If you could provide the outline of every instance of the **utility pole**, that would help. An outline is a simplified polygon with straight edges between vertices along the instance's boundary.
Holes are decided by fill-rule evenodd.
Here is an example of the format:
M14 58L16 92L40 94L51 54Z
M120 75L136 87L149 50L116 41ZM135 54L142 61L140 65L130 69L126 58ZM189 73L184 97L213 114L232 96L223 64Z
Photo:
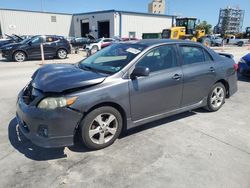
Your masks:
M41 7L41 11L44 12L44 4L43 0L40 0Z

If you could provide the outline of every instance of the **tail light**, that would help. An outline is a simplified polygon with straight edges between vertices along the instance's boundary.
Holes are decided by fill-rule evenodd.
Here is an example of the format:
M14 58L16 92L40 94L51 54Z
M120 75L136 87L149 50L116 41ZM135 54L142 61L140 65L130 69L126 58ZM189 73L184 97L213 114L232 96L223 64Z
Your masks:
M237 73L239 67L237 63L235 63L234 65L234 69Z

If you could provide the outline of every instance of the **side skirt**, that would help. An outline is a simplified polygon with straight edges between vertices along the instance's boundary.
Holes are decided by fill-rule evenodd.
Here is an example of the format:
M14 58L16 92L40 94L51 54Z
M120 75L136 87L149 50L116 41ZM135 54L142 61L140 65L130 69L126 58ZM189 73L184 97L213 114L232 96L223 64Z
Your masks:
M184 112L196 109L202 107L206 106L207 102L207 98L205 98L199 102L195 104L184 107L174 110L166 112L152 116L135 121L131 121L133 120L131 118L127 119L127 129L135 128L135 127L151 122L168 117L174 115Z

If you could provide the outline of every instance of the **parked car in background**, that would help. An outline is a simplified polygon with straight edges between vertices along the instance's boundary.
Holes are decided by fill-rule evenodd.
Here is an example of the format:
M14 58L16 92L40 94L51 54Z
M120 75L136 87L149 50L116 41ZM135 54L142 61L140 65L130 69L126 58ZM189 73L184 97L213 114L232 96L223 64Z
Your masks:
M236 45L240 47L244 45L245 44L249 43L250 42L249 39L238 39L234 36L230 36L224 40L226 41L225 44L227 44Z
M121 41L138 41L140 39L136 38L134 38L124 37L119 40Z
M87 44L95 43L96 41L96 39L91 35L87 35L87 37L78 37L72 38L70 41L70 45L71 43L72 47L77 48L85 48Z
M97 42L91 43L86 45L85 49L91 52L90 53L90 54L94 54L95 53L103 48L104 48L112 44L112 42L116 41L115 39L111 38L101 38L97 40L95 41Z
M238 69L239 73L245 76L250 76L250 53L241 58L240 62L238 64L239 69L238 67Z
M222 46L223 44L223 38L215 35L208 35L207 38L210 39L211 43L211 46Z
M40 59L41 57L41 51L40 44L43 43L44 50L44 54L45 58L52 58L56 57L60 59L64 59L66 58L68 53L70 53L70 45L68 41L62 37L61 36L49 35L40 35L29 38L28 38L22 41L22 42L5 45L4 46L0 48L3 57L8 59L9 60L14 60L20 62L22 62L29 59Z
M57 64L45 65L35 72L29 84L18 94L17 111L17 119L19 127L26 137L36 144L43 147L60 147L73 145L75 135L79 135L85 146L91 149L100 149L111 145L118 137L122 130L125 130L172 115L198 108L203 107L212 112L219 110L225 102L225 98L234 94L237 90L237 73L234 60L218 54L212 50L194 42L160 39L162 40L143 40L136 42L115 43L109 47L105 48L82 61L74 65L64 64Z
M14 43L18 43L24 40L25 39L19 36L14 34L10 36L6 34L5 33L6 38L2 39L0 39L0 48L5 45L8 44Z

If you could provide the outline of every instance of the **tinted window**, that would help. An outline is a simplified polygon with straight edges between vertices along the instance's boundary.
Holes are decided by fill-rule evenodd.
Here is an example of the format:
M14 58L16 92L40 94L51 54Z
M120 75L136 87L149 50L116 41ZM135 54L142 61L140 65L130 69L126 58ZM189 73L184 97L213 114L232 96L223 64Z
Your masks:
M150 70L150 72L153 72L162 70L178 66L177 63L176 55L175 53L174 46L170 45L168 45L164 46L158 47L149 52L138 62L136 66L141 66L148 67Z
M213 60L210 54L208 54L208 52L204 50L205 60L208 61L213 61Z
M46 38L46 42L53 42L58 40L60 39L54 36L47 36Z
M40 44L42 41L41 37L34 37L31 41L32 44Z
M205 57L203 51L204 50L198 47L185 46L181 46L180 49L181 54L183 59L183 63L184 65L203 62L207 61L205 59Z
M114 40L110 39L104 39L103 42L112 42Z

